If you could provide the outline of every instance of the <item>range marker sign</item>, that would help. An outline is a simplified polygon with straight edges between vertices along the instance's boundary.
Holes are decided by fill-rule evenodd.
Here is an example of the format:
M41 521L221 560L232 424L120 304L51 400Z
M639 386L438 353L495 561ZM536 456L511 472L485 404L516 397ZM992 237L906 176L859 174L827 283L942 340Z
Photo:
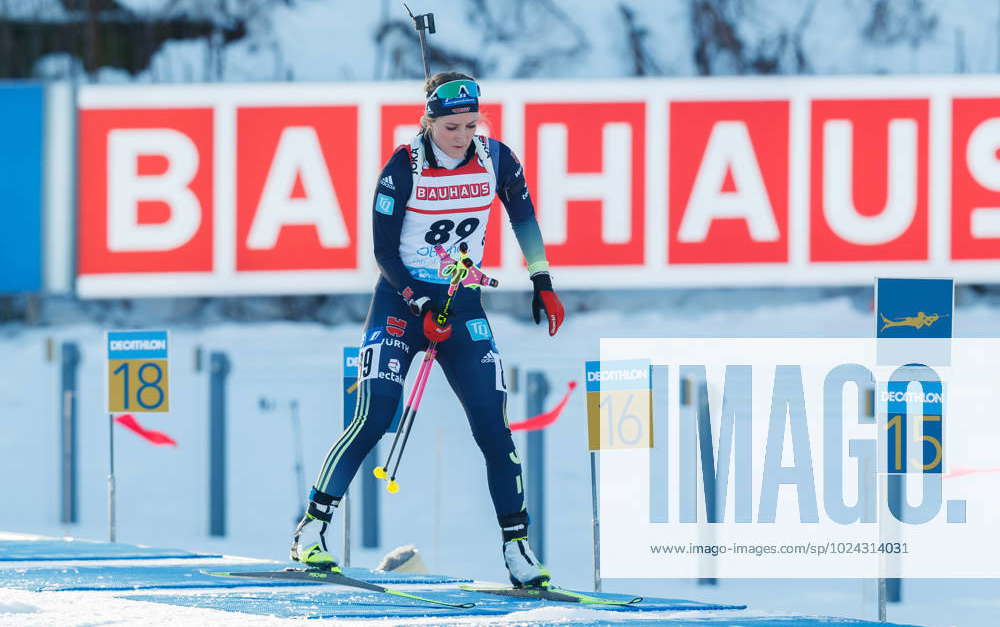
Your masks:
M143 330L139 331L107 331L106 343L108 358L107 381L107 404L109 413L140 412L169 412L168 333L164 330Z

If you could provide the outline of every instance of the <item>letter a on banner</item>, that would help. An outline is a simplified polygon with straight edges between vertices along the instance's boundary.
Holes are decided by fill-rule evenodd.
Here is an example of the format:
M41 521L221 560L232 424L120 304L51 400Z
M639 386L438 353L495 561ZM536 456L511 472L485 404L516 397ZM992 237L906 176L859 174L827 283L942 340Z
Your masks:
M720 218L737 218L745 220L752 238L757 241L777 241L780 234L756 158L746 124L740 121L723 121L715 125L709 138L708 143L678 235L679 242L700 242L706 240L712 220ZM726 177L731 177L734 190L725 189Z
M788 230L789 146L789 102L778 100L745 102L695 101L671 102L669 113L668 230L667 261L671 264L775 263L787 262L789 254Z
M331 180L316 131L313 127L288 127L282 132L247 241L248 248L252 250L271 249L275 247L282 227L286 225L315 225L322 246L332 248L347 246L350 242L340 203ZM305 198L292 198L297 179L302 182Z

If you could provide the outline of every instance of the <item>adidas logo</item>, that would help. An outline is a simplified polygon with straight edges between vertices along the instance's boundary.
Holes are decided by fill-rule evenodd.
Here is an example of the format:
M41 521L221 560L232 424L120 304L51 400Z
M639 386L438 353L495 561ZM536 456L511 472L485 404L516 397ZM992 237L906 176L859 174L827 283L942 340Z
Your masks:
M383 177L380 181L380 185L390 190L395 191L394 183L391 175L387 175L389 176Z
M481 363L485 364L486 363L495 363L495 360L491 351L482 356Z

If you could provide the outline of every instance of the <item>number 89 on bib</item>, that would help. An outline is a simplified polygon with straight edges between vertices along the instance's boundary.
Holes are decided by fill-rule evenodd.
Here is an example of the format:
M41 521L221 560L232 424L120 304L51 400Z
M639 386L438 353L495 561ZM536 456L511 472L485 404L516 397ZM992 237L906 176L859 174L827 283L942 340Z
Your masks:
M635 448L653 448L650 364L648 360L619 360L615 361L586 361L586 380L588 423L588 441L590 450L626 449Z
M108 367L107 372L107 404L109 413L137 412L169 412L168 343L168 335L166 330L151 331L107 331Z

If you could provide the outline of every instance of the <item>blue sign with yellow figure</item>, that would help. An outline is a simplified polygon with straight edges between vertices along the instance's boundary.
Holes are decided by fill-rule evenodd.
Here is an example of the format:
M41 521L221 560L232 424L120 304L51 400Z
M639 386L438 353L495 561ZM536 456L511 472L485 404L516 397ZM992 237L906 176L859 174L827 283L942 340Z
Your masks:
M954 303L954 279L912 279L878 278L876 284L876 338L951 338Z

